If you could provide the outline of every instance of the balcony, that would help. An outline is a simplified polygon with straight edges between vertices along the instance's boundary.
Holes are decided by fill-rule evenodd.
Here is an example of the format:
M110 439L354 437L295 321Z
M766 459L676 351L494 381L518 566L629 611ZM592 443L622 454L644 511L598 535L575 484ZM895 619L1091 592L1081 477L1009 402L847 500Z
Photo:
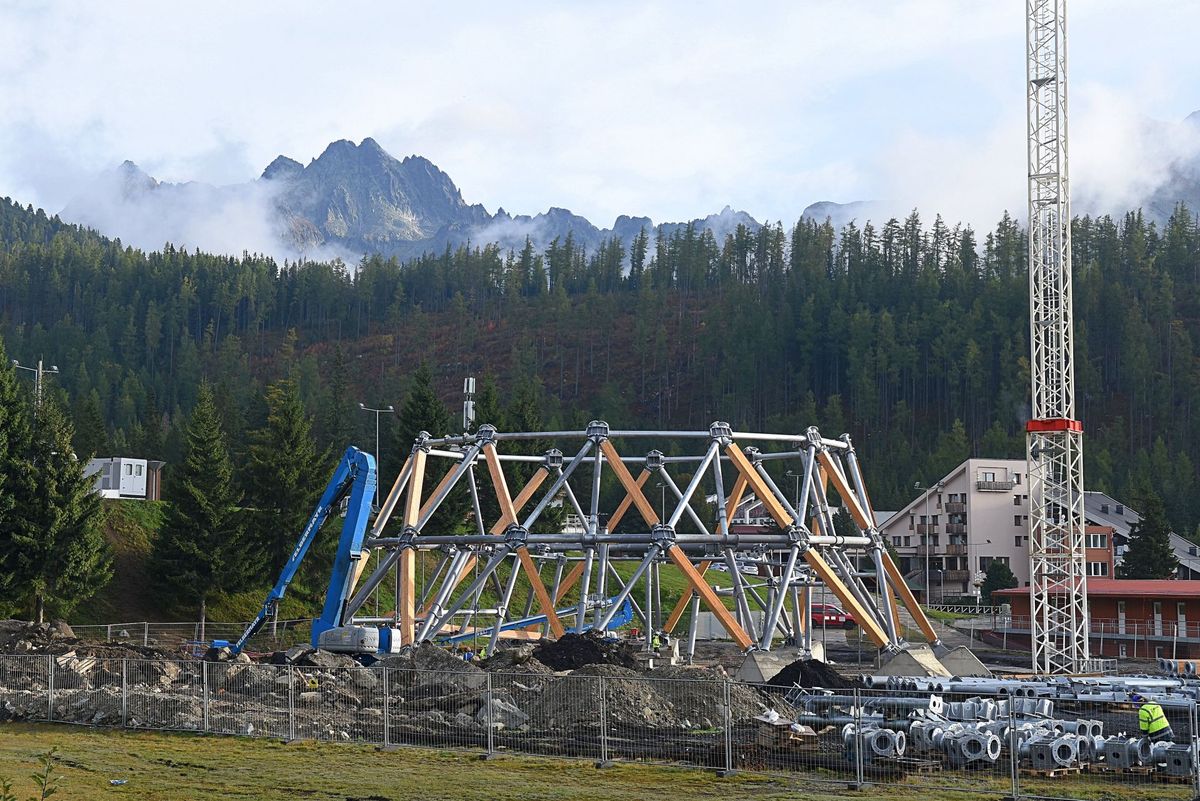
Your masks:
M943 578L946 583L966 583L970 578L972 573L968 570L948 570L943 572Z
M940 555L941 551L937 545L931 545L921 544L916 546L916 555L921 557L929 555Z
M948 544L945 548L945 554L949 556L967 556L967 544Z
M966 503L957 502L945 503L945 511L949 514L965 514L967 510L966 507Z
M916 528L918 536L919 535L939 534L939 528L938 524L917 524Z
M967 525L964 523L951 523L946 525L946 534L955 535L967 535Z
M983 492L1005 492L1010 491L1015 487L1015 482L1011 481L985 481L981 480L976 482L976 490Z

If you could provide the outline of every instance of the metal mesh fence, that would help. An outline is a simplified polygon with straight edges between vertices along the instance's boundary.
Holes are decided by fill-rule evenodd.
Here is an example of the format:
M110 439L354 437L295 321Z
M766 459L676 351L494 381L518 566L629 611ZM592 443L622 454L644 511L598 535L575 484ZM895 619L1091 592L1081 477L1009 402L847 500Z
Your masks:
M209 732L234 735L466 749L492 754L515 753L610 762L635 761L783 775L807 783L900 785L914 790L1053 799L1112 797L1190 799L1200 795L1200 761L1196 702L1188 700L1163 702L1172 733L1156 743L1139 732L1136 705L1113 700L1000 695L980 697L896 690L809 690L732 682L683 669L665 669L649 676L598 664L567 674L515 667L491 674L464 662L461 669L419 670L389 666L390 659L371 667L284 665L80 657L74 653L0 656L0 719Z

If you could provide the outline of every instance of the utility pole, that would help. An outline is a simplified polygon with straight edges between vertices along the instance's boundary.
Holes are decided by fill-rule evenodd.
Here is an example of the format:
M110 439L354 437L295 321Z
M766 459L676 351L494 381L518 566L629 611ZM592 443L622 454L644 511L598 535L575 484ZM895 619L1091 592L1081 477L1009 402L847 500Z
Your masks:
M932 525L929 505L930 501L930 493L936 490L940 491L944 485L942 481L938 481L933 487L926 487L920 481L914 483L914 488L925 493L925 532L919 535L919 540L925 551L925 579L924 583L925 601L927 605L932 603L932 592L930 582L931 573L932 531ZM939 597L939 603L944 602L944 594Z
M374 454L377 473L379 471L380 441L380 414L395 413L394 407L390 405L384 408L376 408L368 407L360 401L359 406L360 410L375 414L375 450Z
M1074 673L1089 669L1089 657L1083 479L1082 424L1075 418L1070 198L1068 172L1066 0L1027 0L1027 112L1030 321L1032 414L1027 426L1027 474L1030 498L1029 534L1032 661L1033 672L1045 674Z
M44 367L43 361L40 357L35 367L28 367L20 364L18 360L12 360L13 367L34 373L35 378L34 403L35 418L42 408L44 395L44 380L45 376L59 374L59 369L56 364L49 367Z

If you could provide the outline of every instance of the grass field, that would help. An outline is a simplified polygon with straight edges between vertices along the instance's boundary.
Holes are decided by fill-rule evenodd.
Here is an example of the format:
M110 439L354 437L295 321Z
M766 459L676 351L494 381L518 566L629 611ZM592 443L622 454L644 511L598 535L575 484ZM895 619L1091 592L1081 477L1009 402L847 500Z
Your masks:
M180 801L195 799L325 799L329 801L389 801L399 799L478 801L628 801L651 798L721 799L859 799L863 801L925 801L995 797L1004 792L1007 782L980 775L979 789L993 782L997 795L985 796L900 785L868 786L855 792L836 784L823 785L744 774L724 779L702 770L623 764L599 771L587 762L507 756L484 762L475 754L418 749L379 750L368 746L304 742L285 745L275 740L95 729L57 725L9 724L0 727L0 775L12 779L18 799L27 799L35 790L29 775L37 768L37 757L55 745L60 751L54 774L59 777L57 799L123 798ZM1098 800L1188 798L1183 786L1150 785L1135 787L1102 784L1085 778L1037 788L1049 794ZM123 786L109 785L112 779L127 780Z

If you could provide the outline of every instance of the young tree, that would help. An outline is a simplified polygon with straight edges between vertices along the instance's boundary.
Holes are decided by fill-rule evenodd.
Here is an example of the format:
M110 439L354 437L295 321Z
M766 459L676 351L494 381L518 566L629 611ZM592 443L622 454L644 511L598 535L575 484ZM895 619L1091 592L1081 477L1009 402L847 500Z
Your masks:
M154 545L152 556L153 575L164 598L173 603L185 598L199 600L201 617L205 617L207 601L217 593L242 589L254 573L258 557L244 537L239 505L242 497L234 485L232 465L211 387L203 382L185 433L185 454L168 487L170 504L163 529Z
M112 556L103 532L104 509L92 479L84 477L83 468L72 447L73 426L55 402L47 402L40 409L29 458L38 477L32 495L22 501L22 515L26 524L19 528L12 540L16 553L15 595L23 608L31 609L34 622L42 623L47 610L53 617L63 617L102 588L112 576Z
M1008 564L998 559L993 559L988 566L984 582L981 588L981 593L985 602L993 603L992 593L998 590L1018 587L1018 582L1016 578Z
M318 452L312 433L312 422L306 414L295 380L283 379L267 387L265 395L268 413L265 425L250 434L247 474L248 540L252 540L264 555L262 566L267 575L273 575L286 561L298 535L311 513L332 465L330 454Z
M1125 553L1122 568L1123 577L1133 579L1163 579L1171 577L1179 565L1170 543L1170 529L1161 499L1153 491L1145 490L1139 500L1142 515L1140 520L1131 527L1129 546Z
M432 374L423 363L414 374L412 386L398 412L393 451L397 469L409 455L421 430L438 437L457 432L462 423L454 419L434 391ZM448 533L460 531L471 505L468 487L464 481L459 483L444 500L430 522L429 532ZM433 459L427 465L425 477L426 486L432 488L450 464L445 459ZM384 487L380 492L386 492L388 488Z
M95 456L102 455L108 450L109 440L98 394L93 390L78 403L75 420L75 451L82 459L89 459Z

